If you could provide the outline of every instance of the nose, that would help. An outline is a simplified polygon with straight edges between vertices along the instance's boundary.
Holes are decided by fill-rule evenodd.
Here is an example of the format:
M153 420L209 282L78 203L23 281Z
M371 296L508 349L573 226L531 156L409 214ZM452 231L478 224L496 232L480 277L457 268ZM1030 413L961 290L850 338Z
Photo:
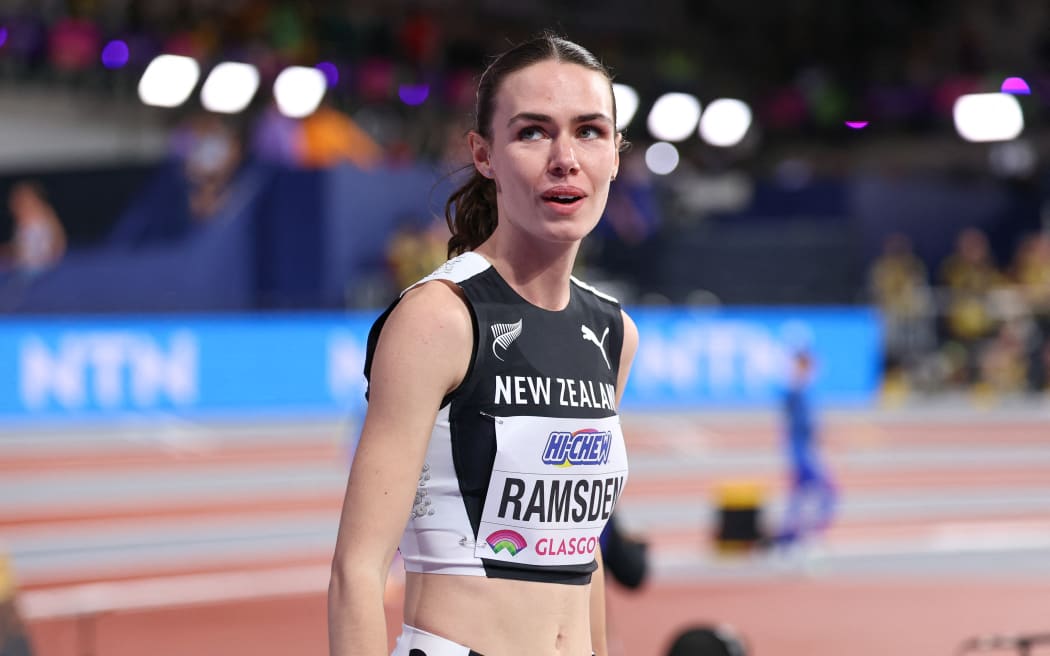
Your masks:
M571 139L563 136L560 136L552 141L549 168L549 172L559 177L563 177L578 172L579 168Z

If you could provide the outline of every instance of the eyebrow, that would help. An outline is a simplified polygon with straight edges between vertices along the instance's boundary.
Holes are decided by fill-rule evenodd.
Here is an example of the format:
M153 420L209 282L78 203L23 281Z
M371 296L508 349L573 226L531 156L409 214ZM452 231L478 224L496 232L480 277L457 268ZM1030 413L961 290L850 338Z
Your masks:
M551 123L555 122L551 116L544 114L528 112L521 112L511 117L508 122L508 126L519 120ZM603 113L598 112L579 115L573 118L573 123L584 123L594 121L601 121L612 124L612 119Z

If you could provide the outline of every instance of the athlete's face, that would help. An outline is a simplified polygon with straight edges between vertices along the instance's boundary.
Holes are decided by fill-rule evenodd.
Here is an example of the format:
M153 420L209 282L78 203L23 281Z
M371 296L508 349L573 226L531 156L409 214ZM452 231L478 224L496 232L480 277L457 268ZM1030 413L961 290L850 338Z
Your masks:
M497 91L490 140L472 132L470 142L475 165L482 174L496 180L499 229L547 241L572 242L580 240L593 229L605 209L611 179L615 177L619 164L619 138L613 119L613 101L609 80L602 74L579 65L548 60L526 67L507 76Z

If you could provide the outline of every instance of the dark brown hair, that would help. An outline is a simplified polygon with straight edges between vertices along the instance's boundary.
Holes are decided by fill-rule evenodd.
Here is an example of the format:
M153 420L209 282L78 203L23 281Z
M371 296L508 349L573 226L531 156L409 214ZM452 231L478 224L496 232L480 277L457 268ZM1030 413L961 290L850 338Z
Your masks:
M482 74L477 86L474 131L489 141L492 136L492 121L497 93L502 82L508 75L537 63L550 60L579 65L600 73L607 78L612 95L612 76L606 67L590 52L581 46L549 31L518 45L496 57ZM476 248L492 234L497 224L495 181L481 175L471 164L466 169L474 169L469 179L451 194L445 206L445 218L452 235L448 243L448 256L451 257ZM613 119L615 123L615 97L613 97Z

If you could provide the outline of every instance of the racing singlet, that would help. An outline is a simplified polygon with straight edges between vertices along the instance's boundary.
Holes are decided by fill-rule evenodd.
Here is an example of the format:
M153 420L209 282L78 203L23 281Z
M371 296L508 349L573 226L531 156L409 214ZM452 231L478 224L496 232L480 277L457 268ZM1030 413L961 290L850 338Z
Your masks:
M437 279L451 281L461 287L474 320L473 358L463 383L444 399L430 439L414 505L399 547L407 571L481 576L576 584L589 583L601 533L618 500L627 478L627 460L616 404L616 387L624 328L618 302L573 278L569 306L557 312L539 308L522 299L481 255L468 253L455 257L419 283ZM371 327L364 372L368 377L379 334L396 301Z

